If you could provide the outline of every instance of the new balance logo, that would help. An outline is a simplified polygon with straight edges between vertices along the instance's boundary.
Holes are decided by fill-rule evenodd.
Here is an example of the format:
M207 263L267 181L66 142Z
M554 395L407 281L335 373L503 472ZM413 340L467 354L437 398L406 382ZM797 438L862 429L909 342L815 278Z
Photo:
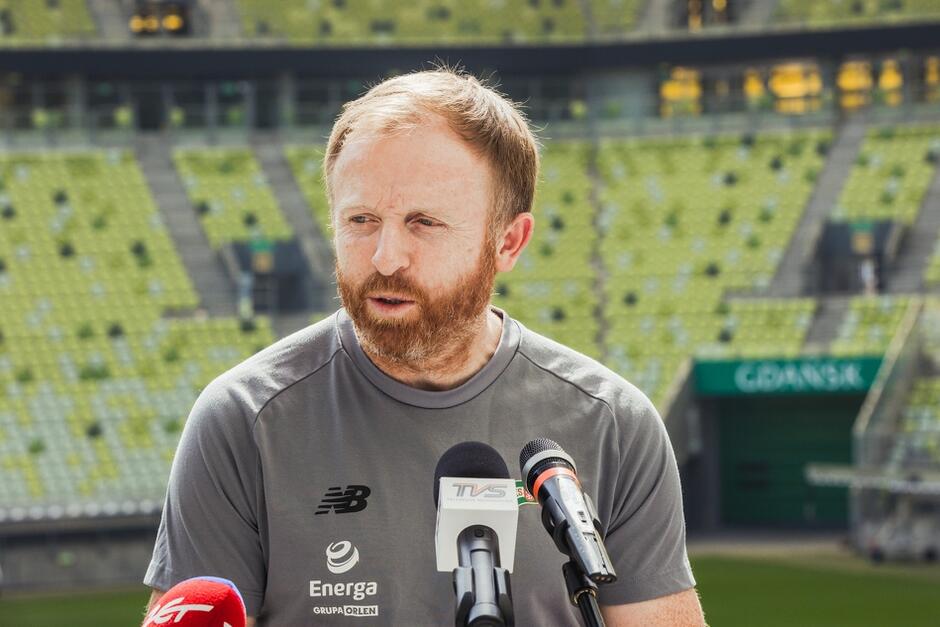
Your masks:
M341 486L330 487L319 504L316 515L327 514L331 511L337 514L354 513L364 510L367 506L367 499L371 493L370 487L362 485L349 485L344 490Z

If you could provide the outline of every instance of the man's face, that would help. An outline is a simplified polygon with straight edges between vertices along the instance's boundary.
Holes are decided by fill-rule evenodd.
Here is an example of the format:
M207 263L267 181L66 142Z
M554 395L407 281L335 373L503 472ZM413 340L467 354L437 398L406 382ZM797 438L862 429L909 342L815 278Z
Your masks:
M355 324L360 340L368 352L402 366L413 366L451 354L470 340L482 321L491 294L495 272L496 244L487 232L492 184L489 166L440 120L435 118L410 131L378 138L351 138L336 161L332 175L337 282L342 302Z

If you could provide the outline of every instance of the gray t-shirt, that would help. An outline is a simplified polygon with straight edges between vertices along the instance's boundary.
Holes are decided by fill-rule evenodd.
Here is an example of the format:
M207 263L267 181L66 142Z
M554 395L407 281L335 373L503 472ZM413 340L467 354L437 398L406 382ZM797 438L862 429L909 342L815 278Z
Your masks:
M390 378L373 364L359 346L349 315L342 311L282 339L216 378L199 396L186 423L172 468L163 515L145 585L164 590L192 576L213 575L234 580L259 626L348 625L363 622L394 625L452 625L456 606L451 574L436 572L434 541L436 511L432 496L434 468L441 455L454 444L471 440L489 443L502 455L515 476L520 448L536 437L547 437L559 443L575 460L582 483L595 502L619 580L600 589L599 602L612 605L648 600L695 586L686 551L684 518L678 471L664 424L648 398L631 384L593 360L533 332L497 309L504 322L499 346L485 367L460 387L445 391L421 391ZM521 506L511 586L517 625L578 625L581 619L567 598L561 568L565 560L541 524L539 506Z

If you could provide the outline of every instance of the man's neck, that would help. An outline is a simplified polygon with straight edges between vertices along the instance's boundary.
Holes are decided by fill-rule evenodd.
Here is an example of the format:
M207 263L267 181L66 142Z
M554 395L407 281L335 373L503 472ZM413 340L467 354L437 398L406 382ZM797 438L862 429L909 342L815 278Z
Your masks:
M426 362L407 366L391 362L371 353L363 347L364 352L375 365L386 374L400 382L418 389L440 391L456 388L471 378L486 365L497 349L502 333L503 318L492 309L488 308L471 341L451 346L441 355Z

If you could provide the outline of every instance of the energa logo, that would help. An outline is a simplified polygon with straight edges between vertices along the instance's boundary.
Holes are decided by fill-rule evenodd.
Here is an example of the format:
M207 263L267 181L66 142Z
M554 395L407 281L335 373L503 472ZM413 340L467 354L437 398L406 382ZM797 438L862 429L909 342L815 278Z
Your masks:
M359 561L359 553L357 548L350 542L344 540L330 544L326 549L327 565L330 572L334 574L341 574L350 571Z

